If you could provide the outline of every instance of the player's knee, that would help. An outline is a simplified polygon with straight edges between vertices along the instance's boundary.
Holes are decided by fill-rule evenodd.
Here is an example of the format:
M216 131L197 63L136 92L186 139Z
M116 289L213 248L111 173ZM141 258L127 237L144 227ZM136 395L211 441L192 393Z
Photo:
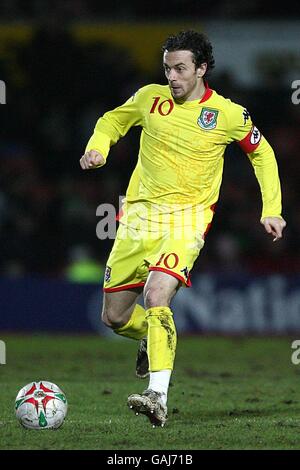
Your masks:
M101 320L106 326L110 327L110 325L107 315L106 310L103 309L101 315Z
M115 312L111 310L105 309L103 309L101 317L102 322L108 327L114 329L121 327L124 323L122 316L119 315Z
M145 289L144 294L144 303L146 308L148 309L153 307L162 306L169 306L170 301L169 296L164 290L162 290L160 286L157 286L153 285Z

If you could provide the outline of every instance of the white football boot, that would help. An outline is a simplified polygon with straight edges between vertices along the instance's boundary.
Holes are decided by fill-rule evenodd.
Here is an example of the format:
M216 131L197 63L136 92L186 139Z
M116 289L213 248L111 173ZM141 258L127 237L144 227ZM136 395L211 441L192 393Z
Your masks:
M162 393L147 389L141 394L133 394L128 397L127 403L129 407L136 415L143 414L147 416L152 424L153 428L157 427L164 427L168 417L167 414L167 406L163 403L162 398Z

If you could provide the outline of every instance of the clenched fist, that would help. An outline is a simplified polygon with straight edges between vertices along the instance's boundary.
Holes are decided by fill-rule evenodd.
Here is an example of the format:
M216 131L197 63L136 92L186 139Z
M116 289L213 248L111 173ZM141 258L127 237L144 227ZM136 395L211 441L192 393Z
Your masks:
M282 232L286 225L286 221L282 218L278 217L266 217L261 220L262 225L265 227L266 232L270 234L274 237L273 240L274 242L282 238Z
M80 160L80 165L83 170L94 169L102 166L106 163L104 158L98 151L94 150L90 150L83 155Z

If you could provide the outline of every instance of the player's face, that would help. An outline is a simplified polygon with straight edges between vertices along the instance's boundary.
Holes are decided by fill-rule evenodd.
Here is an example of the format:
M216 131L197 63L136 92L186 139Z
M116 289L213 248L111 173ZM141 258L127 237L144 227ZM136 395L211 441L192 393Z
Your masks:
M183 50L170 52L165 51L163 59L163 64L166 77L168 81L171 92L174 99L190 101L201 97L203 84L202 78L205 73L208 64L203 63L198 69L193 61L193 55L191 51Z

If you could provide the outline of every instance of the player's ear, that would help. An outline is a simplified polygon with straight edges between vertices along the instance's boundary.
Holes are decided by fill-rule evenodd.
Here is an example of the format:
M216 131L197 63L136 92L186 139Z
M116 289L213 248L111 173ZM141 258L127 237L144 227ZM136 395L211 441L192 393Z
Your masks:
M203 63L196 69L197 73L197 77L199 78L202 78L206 72L207 68L207 63Z

